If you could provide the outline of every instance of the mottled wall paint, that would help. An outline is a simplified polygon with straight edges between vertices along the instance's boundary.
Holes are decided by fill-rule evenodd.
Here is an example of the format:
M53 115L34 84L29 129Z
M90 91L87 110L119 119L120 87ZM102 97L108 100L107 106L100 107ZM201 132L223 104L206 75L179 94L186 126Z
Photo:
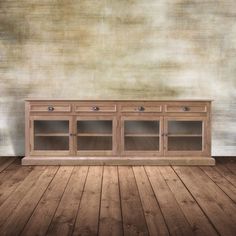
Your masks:
M215 100L213 108L213 155L236 155L236 16L236 0L98 0L0 0L0 110L0 155L24 155L24 109L23 100L27 97L60 98L104 98L125 98L156 99L165 98L178 99L211 98Z

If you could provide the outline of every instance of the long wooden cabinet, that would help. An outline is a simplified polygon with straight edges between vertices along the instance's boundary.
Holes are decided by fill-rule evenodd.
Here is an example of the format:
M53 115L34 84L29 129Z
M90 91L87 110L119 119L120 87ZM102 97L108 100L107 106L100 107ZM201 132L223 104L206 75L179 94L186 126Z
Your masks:
M25 102L25 149L26 155L22 160L23 165L103 165L103 164L112 165L214 165L215 161L211 156L211 101L189 101L185 100L177 101L163 100L159 101L119 100L46 100L32 99Z

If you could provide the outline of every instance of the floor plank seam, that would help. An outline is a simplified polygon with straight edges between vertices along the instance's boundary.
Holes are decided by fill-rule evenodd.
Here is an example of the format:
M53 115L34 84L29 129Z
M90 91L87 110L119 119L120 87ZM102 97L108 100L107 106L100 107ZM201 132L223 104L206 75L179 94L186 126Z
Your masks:
M209 178L210 179L214 182L213 183L217 185L219 189L220 187L221 191L223 191L226 196L235 203L236 203L228 194L223 188L222 190L222 187L209 176L204 170L204 168L203 170L201 166L200 168ZM229 179L227 179L219 172L215 169L213 170L215 170L219 173L221 177L225 179L228 183L234 187L236 187L229 181L227 180ZM212 166L211 168L213 168Z
M103 184L104 170L104 166L102 166L102 175L101 184L100 199L99 203L100 202L98 217L97 235L99 235L100 220L101 208L102 195L103 189Z
M71 235L73 235L75 227L76 222L78 217L79 211L81 205L81 201L83 196L85 187L87 180L88 175L90 167L91 166L88 166L86 176L84 182L82 191L79 203L77 210L77 211L74 221L71 232Z
M220 175L221 175L235 187L236 187L236 184L230 181L218 168L217 166L215 169ZM236 175L230 171L229 171L232 175ZM230 170L227 168L226 166L227 170ZM225 166L225 165L224 164L224 166Z
M119 166L116 166L117 170L118 184L119 193L120 207L121 217L122 223L121 221L123 235L124 235L124 231L123 218L122 204L121 197L120 182L119 170Z
M3 168L5 169L0 170L0 174L1 173L9 167L17 158L18 157L10 157L14 160L12 160ZM4 163L3 164L4 166Z
M143 216L145 220L146 227L148 231L148 234L150 234L149 231L147 221L146 219L144 210L143 205L141 199L140 193L137 182L136 178L134 173L133 166L132 166L131 170L132 168L132 173L135 180L135 184L138 192L138 198L140 202L140 204L142 208ZM142 165L141 167L143 167Z
M43 197L47 190L49 185L50 185L53 180L58 172L58 171L60 167L61 166L58 166L56 171L55 172L55 173L52 178L47 185L47 186L43 192L43 193L40 198L36 205L35 206L27 220L22 228L22 229L19 234L19 235L23 235L22 234L25 228L32 216L35 210ZM24 199L23 197L22 201Z
M174 171L187 190L193 198L194 200L197 204L203 213L206 217L207 219L210 223L216 232L219 236L221 235L219 231L217 229L214 224L211 220L198 202L197 200L185 184L184 182L178 174L173 167L172 165L171 167Z
M176 203L178 206L184 217L186 221L187 223L188 221L189 227L191 228L193 235L194 233L194 231L191 224L190 223L184 212L182 208L179 204L175 196L175 195L172 191L167 182L160 169L160 167L155 167L159 169L158 170L160 174L164 180L167 186L176 202Z
M149 178L146 170L146 166L144 166L144 170L150 185L155 198L158 206L159 208L165 223L166 227L168 231L169 235L171 235L170 230L167 223L162 210L160 206L159 202L155 193L153 187Z
M55 215L60 204L62 198L65 192L70 179L71 179L72 174L75 167L73 166L71 173L66 184L61 196L58 204L56 208L55 209L55 210L51 219L47 229L45 233L46 236L51 225L53 219Z
M25 179L35 168L35 165L31 170L19 183L16 187L7 197L0 205L0 208L2 204L3 205L5 201L7 201L9 197L13 194L14 194L14 193L21 184ZM11 165L13 164L12 162Z

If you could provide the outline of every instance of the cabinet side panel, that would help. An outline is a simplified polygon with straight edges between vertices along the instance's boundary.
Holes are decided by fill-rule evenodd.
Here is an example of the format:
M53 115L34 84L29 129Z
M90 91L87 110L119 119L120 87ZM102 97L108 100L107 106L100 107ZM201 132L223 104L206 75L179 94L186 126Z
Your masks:
M25 156L29 156L30 150L30 141L29 137L30 127L29 110L29 108L30 104L27 100L25 103Z

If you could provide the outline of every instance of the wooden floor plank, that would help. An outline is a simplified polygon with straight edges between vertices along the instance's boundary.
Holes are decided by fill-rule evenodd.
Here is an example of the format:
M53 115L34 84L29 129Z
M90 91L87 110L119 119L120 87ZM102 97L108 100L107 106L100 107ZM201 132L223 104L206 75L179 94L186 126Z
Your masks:
M0 228L0 235L19 235L23 229L28 220L43 194L47 188L50 182L53 178L58 168L59 167L48 167L43 171L41 171L41 175L36 176L32 176L36 170L32 171L28 177L22 182L22 185L30 185L30 188L26 189L21 189L21 193L15 192L12 196L16 198L22 194L24 195L22 200L17 202L17 203L14 207L14 209L11 214ZM12 209L12 202L9 197L2 206L9 200L9 205ZM34 183L32 184L28 184L27 181ZM27 178L32 175L31 179ZM0 213L2 216L2 212L0 209ZM9 213L8 212L5 208L5 212Z
M47 233L47 235L59 235L64 236L71 235L72 233L78 210L79 204L80 204L83 191L88 171L88 167L86 166L75 166L72 173L64 194L61 200L54 217Z
M235 217L235 206L231 199L226 195L224 193L217 185L213 183L211 179L198 167L173 167L175 171L184 183L196 200L210 220L214 225L218 232L222 235L235 235L236 230Z
M154 194L151 186L145 171L143 167L142 167L136 166L138 167L133 167L133 169L135 176L143 208L150 236L165 235L169 235L168 229L167 227L163 216Z
M215 165L215 169L230 182L236 187L236 174L235 174L222 163L220 162L216 167Z
M0 162L2 169L0 173L0 235L66 235L122 235L181 235L213 235L217 233L221 235L235 235L236 229L236 188L235 184L236 166L236 159L220 158L215 167L171 167L167 166L149 167L136 166L132 167L116 166L78 166L74 167L42 166L20 166L21 159L3 158ZM64 172L60 169L68 169Z
M155 194L158 201L168 227L169 231L171 235L193 235L193 232L190 225L186 219L173 194L162 176L158 167L150 167L150 166L145 168Z
M236 203L236 187L219 173L215 168L216 167L201 167L201 168L212 180Z
M45 235L47 231L55 212L60 201L65 188L71 175L73 168L73 166L66 166L64 167L60 167L55 176L53 180L48 187L48 188L38 204L23 231L23 235L27 236L36 235Z
M3 171L16 160L17 157L0 157L0 173Z
M103 171L103 167L101 166L93 166L89 168L88 174L84 189L77 217L74 228L73 235L86 235L90 236L97 235L98 231L99 213L100 208L101 192L101 188Z
M119 189L118 174L117 167L113 166L105 166L104 168L102 188L101 204L99 224L99 235L102 236L118 236L123 235L123 230L121 213L120 196Z
M45 169L45 167L44 167L38 166L40 167L35 167L35 168L21 183L10 196L10 197L7 198L0 207L0 226L4 225L3 224L11 214L20 202L25 196L26 193L33 187L40 176Z
M0 173L0 205L2 205L5 200L10 196L10 194L14 192L14 191L20 184L25 178L33 169L35 167L28 166L24 166L27 168L21 167L20 163L20 159L16 159L12 164L7 167L4 171Z
M197 203L188 191L182 182L171 167L165 166L167 167L159 167L159 169L162 175L173 194L174 194L175 198L183 212L186 218L190 224L194 233L194 235L204 236L218 235L214 228L202 211L198 204Z
M120 191L121 199L121 205L122 209L123 223L124 235L148 235L148 230L145 219L139 194L137 187L135 178L133 172L132 167L124 167L118 166L119 176Z
M222 164L228 168L233 174L236 174L236 157L224 157L220 158L217 158L216 161L218 167L218 164Z

